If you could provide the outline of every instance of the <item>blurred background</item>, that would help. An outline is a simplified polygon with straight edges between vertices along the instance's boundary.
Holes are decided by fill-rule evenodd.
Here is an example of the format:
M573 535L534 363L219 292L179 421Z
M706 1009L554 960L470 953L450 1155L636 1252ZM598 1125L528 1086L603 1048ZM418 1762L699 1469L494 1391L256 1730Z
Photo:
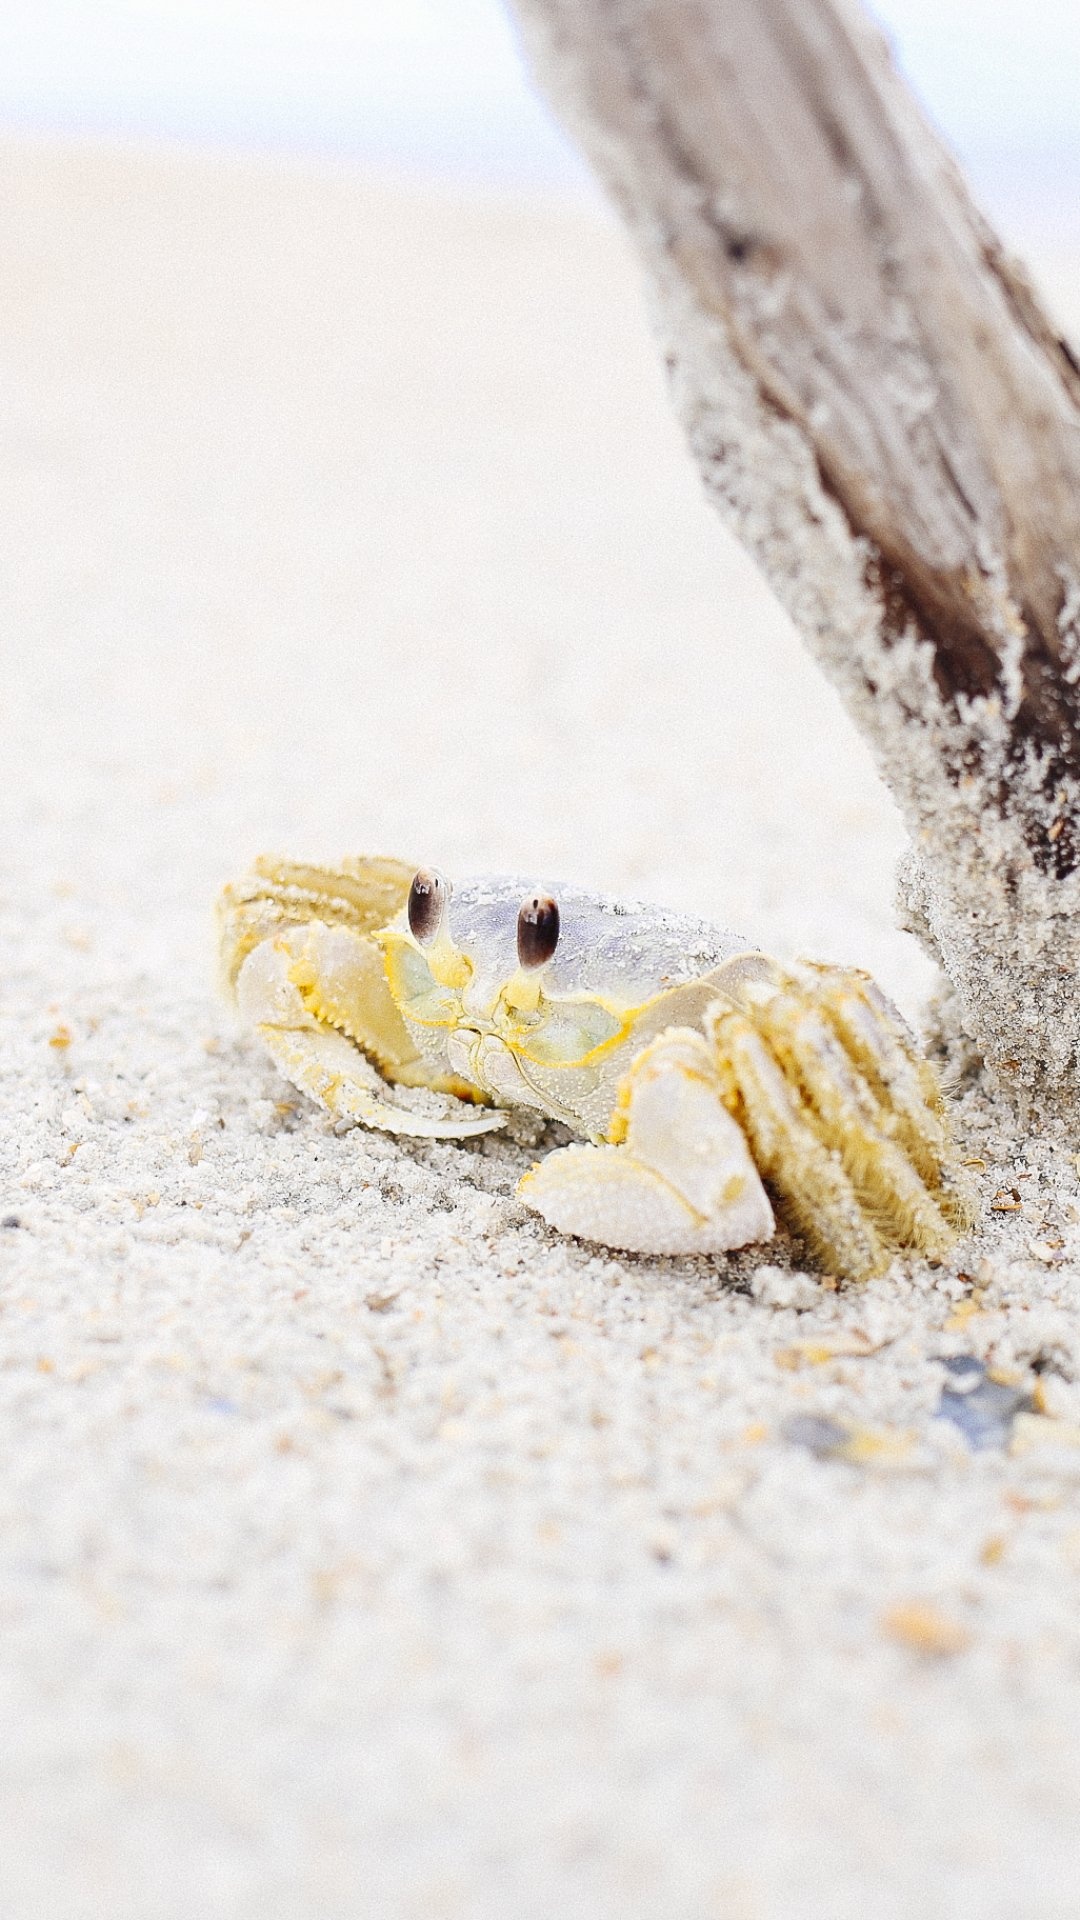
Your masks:
M583 168L524 78L512 30L499 0L97 0L7 0L0 18L0 128L323 154L409 174L583 193L591 191ZM1080 233L1080 161L1076 105L1080 71L1080 4L1072 0L882 0L875 10L924 102L959 154L988 209L1007 230L1059 242Z

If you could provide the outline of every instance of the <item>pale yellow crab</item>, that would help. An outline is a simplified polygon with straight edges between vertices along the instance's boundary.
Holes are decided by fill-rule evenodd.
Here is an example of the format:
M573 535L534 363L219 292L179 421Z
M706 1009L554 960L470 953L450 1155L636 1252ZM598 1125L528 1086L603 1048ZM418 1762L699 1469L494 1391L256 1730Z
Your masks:
M508 1108L524 1107L563 1123L586 1142L550 1151L520 1182L519 1197L555 1228L614 1248L653 1253L713 1253L771 1239L774 1207L829 1271L857 1279L880 1272L899 1248L942 1258L975 1216L970 1190L953 1148L937 1080L898 1013L863 972L802 962L782 967L727 931L647 906L622 903L569 886L548 894L509 877L466 881L453 889L437 874L387 859L357 858L332 868L261 858L246 879L225 889L219 908L223 969L244 1026L260 1037L283 1075L330 1113L398 1134L460 1139L503 1126Z

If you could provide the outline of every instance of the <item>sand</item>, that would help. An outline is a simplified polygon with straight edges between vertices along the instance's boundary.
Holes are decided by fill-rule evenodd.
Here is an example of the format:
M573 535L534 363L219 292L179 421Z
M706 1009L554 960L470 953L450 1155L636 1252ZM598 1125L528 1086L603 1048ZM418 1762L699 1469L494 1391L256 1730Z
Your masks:
M904 836L863 749L750 566L709 515L670 418L621 237L592 209L420 192L290 164L23 146L3 151L3 836L0 845L0 1344L1 1912L9 1920L831 1920L1073 1920L1080 1900L1080 1190L1073 1139L1019 1136L952 1049L964 1142L994 1212L948 1268L899 1271L863 1290L824 1290L780 1249L719 1262L618 1257L554 1238L513 1200L529 1148L498 1137L464 1148L334 1132L235 1031L214 990L210 908L218 886L264 848L320 857L371 849L460 871L507 868L581 880L715 916L773 947L868 964L917 1018L934 976L891 917L892 870ZM1013 1388L1019 1416L977 1450L937 1410L959 1355L989 1362Z

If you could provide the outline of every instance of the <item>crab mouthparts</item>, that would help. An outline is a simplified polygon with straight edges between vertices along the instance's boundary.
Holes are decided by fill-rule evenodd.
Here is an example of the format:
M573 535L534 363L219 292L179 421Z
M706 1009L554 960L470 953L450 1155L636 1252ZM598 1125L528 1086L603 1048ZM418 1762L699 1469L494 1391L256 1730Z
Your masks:
M520 1065L506 1039L485 1023L458 1027L447 1039L447 1057L451 1070L497 1100L543 1108L545 1104L523 1074Z

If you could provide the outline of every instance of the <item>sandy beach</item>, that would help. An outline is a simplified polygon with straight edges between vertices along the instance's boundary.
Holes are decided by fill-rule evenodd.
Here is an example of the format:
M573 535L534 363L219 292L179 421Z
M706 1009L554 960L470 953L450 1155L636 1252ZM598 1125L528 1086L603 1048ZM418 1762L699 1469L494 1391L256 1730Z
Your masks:
M935 974L892 917L893 871L904 833L864 749L751 565L709 512L668 411L633 266L613 221L585 206L420 190L293 163L24 144L2 149L0 338L7 424L0 475L3 780L0 796L0 1699L0 1909L7 1920L992 1920L1074 1920L1080 1900L1080 1207L1075 1138L1026 1138L951 1055L961 1131L989 1211L950 1266L901 1269L863 1289L824 1289L776 1247L718 1261L617 1256L551 1235L513 1197L530 1148L496 1136L463 1148L334 1131L237 1031L215 988L212 902L261 850L315 857L382 851L458 873L505 869L585 882L717 918L781 955L806 952L871 967L913 1020L922 1020ZM985 1446L940 1408L965 1356L1013 1394ZM1067 320L1072 264L1033 260Z

